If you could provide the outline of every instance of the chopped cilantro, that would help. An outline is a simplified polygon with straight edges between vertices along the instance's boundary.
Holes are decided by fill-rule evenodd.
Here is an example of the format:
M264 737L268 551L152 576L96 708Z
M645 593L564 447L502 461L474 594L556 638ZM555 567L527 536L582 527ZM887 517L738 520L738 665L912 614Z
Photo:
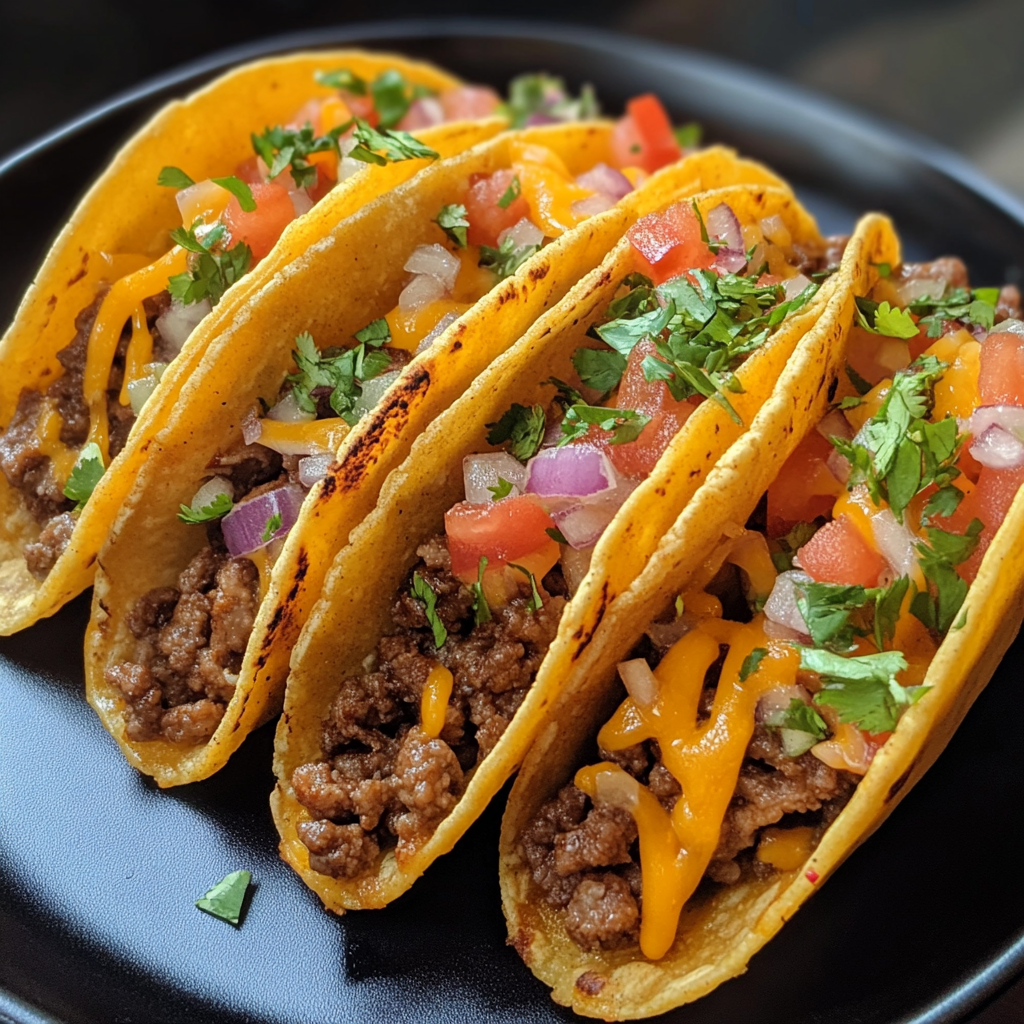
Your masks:
M494 271L499 281L512 275L531 257L542 247L538 244L526 245L516 247L514 239L510 236L506 236L497 249L483 244L480 248L479 266Z
M616 351L607 349L597 349L581 347L577 349L572 358L572 363L583 385L606 395L617 387L627 366L627 358Z
M739 681L743 682L751 675L757 671L761 662L768 654L767 648L757 647L752 650L743 661L739 674Z
M497 205L502 209L507 209L521 194L521 184L518 175L514 175L508 187L502 195L497 201Z
M105 472L101 448L94 442L90 442L82 448L63 490L64 497L76 502L73 512L82 510Z
M358 96L365 96L367 92L367 84L365 80L348 69L339 69L331 71L315 71L314 78L318 84L325 87L342 90Z
M558 446L563 446L571 441L582 439L588 434L590 426L596 426L605 431L611 432L610 444L615 445L628 443L637 439L643 429L650 421L651 417L633 410L625 409L613 409L576 403L567 409L561 425L562 435L558 442Z
M348 156L353 159L382 166L388 163L420 158L436 160L440 155L406 132L388 128L375 129L365 121L357 118L354 136L357 146L349 152Z
M241 209L245 212L254 212L257 207L250 186L235 176L212 178L213 183L228 191L237 198Z
M536 612L541 608L543 603L541 599L534 574L528 569L520 565L512 563L508 563L509 567L523 574L528 578L531 589L531 596L527 606L530 611Z
M561 379L554 377L550 377L545 383L552 385L557 389L557 394L554 401L560 405L563 410L574 404L580 403L584 403L583 395L574 387Z
M211 915L234 925L239 925L246 894L251 881L251 873L246 870L239 870L230 873L205 893L206 894L194 903L197 908Z
M203 233L201 240L196 233L202 225L202 218L197 218L189 228L178 228L171 231L171 237L174 242L193 254L188 271L169 277L168 288L171 297L187 305L207 299L216 306L225 291L248 271L252 258L251 250L243 241L230 248L221 248L219 244L227 231L222 223Z
M352 426L361 418L355 408L362 391L362 384L384 373L391 364L390 356L378 348L387 340L375 321L358 333L367 336L352 348L336 354L320 353L308 331L298 335L293 355L298 371L288 376L294 398L299 408L308 413L317 412L317 402L312 393L317 388L330 388L329 403L333 411Z
M939 338L944 332L944 321L956 320L966 324L976 324L989 331L994 325L995 310L998 299L998 289L975 289L957 288L947 292L940 300L925 296L912 301L906 308L920 317L919 326L925 326L929 338Z
M160 172L157 179L157 184L160 186L181 189L191 186L196 182L185 172L179 168L174 166L164 166Z
M392 128L405 116L412 102L412 88L410 84L400 72L394 69L389 69L382 72L372 83L370 89L379 119L379 124L384 128Z
M391 339L390 328L385 318L380 318L371 322L365 327L353 334L357 341L378 347L389 343Z
M528 407L515 403L495 422L485 424L489 431L486 439L490 445L499 445L510 440L509 451L515 458L524 463L534 456L540 448L546 428L546 419L543 407L539 405Z
M684 599L682 595L677 595L674 602L674 606L677 618L683 615L685 608Z
M930 585L928 589L915 594L910 605L911 613L925 625L941 634L945 634L950 629L967 595L968 585L953 568L969 558L976 548L983 526L980 520L973 519L962 536L933 527L925 527L929 543L916 544L921 568Z
M794 568L793 560L797 552L817 531L820 524L808 523L798 523L784 536L774 541L781 549L772 552L771 557L777 571L781 573Z
M486 556L481 556L478 563L478 579L471 587L474 597L473 606L475 626L491 621L492 615L483 588L483 576L489 561Z
M492 501L496 502L510 495L514 485L509 481L499 476L497 485L492 487L487 488L492 495Z
M928 688L922 686L904 687L897 682L896 675L907 668L907 662L901 652L889 651L853 657L845 657L831 652L801 647L801 669L820 673L825 687L814 696L815 703L832 706L839 712L840 723L850 722L873 735L892 731L904 711L919 699Z
M568 544L567 540L561 532L557 528L554 527L545 529L546 534L557 543L564 545Z
M583 86L578 99L573 99L561 78L541 73L522 75L512 80L509 86L509 98L502 107L513 128L523 128L532 114L544 115L562 121L582 120L599 116L600 110L593 89L589 84Z
M871 636L880 652L893 637L902 602L910 584L909 577L899 577L886 587L866 588L859 585L842 585L812 582L796 584L796 602L816 646L830 650L842 652L851 650L855 636Z
M823 740L828 734L827 726L824 720L812 706L797 698L793 698L787 708L775 712L768 716L765 721L766 725L773 728L786 729L806 733L815 740Z
M312 125L308 123L301 128L296 129L279 126L265 128L264 133L251 135L252 144L255 151L267 165L270 179L274 179L289 168L296 187L307 187L315 184L317 180L316 166L307 159L313 154L323 152L339 153L338 138L348 128L348 124L337 127L323 136L316 136Z
M261 541L265 544L269 542L277 531L281 528L283 519L280 510L269 516L261 534Z
M892 268L890 263L886 262L871 263L876 269L880 277L887 278L891 276Z
M893 307L886 301L878 303L866 298L857 296L856 307L858 323L864 329L872 333L906 340L918 336L918 327L908 311Z
M696 122L689 122L683 125L673 128L673 133L678 145L683 149L695 149L700 145L703 133L702 126Z
M233 507L233 501L227 493L221 493L216 496L210 504L197 508L184 504L180 505L179 519L186 524L197 525L217 519L227 514Z
M427 621L432 629L436 648L442 647L447 639L447 630L436 611L437 596L431 587L416 571L413 576L413 582L411 590L412 597L423 602Z
M448 204L441 208L435 221L451 241L460 248L465 248L467 244L467 231L469 224L467 217L467 208L461 204Z

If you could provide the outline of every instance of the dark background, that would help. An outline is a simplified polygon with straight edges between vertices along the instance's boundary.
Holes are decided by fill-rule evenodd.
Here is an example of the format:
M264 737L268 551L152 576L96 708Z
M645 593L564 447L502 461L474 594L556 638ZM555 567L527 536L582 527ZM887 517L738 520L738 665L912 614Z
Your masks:
M194 0L176 4L143 4L126 0L4 0L0 5L0 157L114 94L170 68L232 45L279 33L348 22L442 15L485 15L582 23L682 45L750 63L920 131L965 154L989 175L1024 196L1024 2L1020 0L860 0L833 4L820 0L718 0L634 0L626 5L605 0L520 0L513 9L439 0L426 5L397 0L372 8L319 0L248 0L243 4ZM978 1024L1017 1024L1024 1019L1024 981L975 1018Z

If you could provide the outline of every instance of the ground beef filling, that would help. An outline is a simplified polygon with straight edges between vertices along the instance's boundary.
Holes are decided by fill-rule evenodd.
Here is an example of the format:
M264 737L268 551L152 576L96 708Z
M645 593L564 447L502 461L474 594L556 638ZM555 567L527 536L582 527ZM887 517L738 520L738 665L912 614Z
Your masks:
M641 875L635 822L626 811L592 800L571 784L562 788L555 798L544 804L520 836L520 846L542 899L553 907L562 909L568 934L583 950L611 949L637 941L641 906ZM759 725L755 730L705 878L712 883L734 884L748 872L760 877L775 870L752 855L762 828L771 825L815 825L816 840L850 797L856 778L832 769L808 753L796 758L786 758L776 734ZM613 761L647 786L669 812L681 793L678 783L661 761L657 741L648 741L614 753L599 748L599 759ZM702 715L710 711L714 688L706 687L701 702Z
M410 597L411 571L391 610L396 631L378 641L374 671L344 679L322 726L321 744L325 760L299 766L291 775L295 795L315 820L298 825L299 837L309 850L312 870L339 878L352 878L372 868L382 848L395 847L399 859L409 856L430 837L461 796L469 774L495 746L520 705L557 630L565 599L560 596L548 597L539 611L529 610L527 597L516 598L485 624L474 625L472 592L453 576L443 535L418 548L419 563L414 567L438 595L436 610L448 631L448 640L438 650L421 602ZM453 672L454 684L442 733L434 739L419 727L422 691L432 667L439 662ZM549 593L558 593L561 576L555 571L543 581Z
M28 568L37 578L44 579L69 542L75 521L72 515L73 503L63 495L63 482L55 477L50 458L42 452L37 427L41 418L53 405L62 419L60 441L71 447L81 447L88 440L89 412L82 393L89 337L102 300L102 294L75 319L76 334L72 342L56 354L64 373L44 391L23 388L12 420L0 438L0 468L11 486L23 494L29 512L43 527L38 540L26 546L25 556ZM130 323L122 330L108 381L107 400L110 457L116 456L124 446L135 418L130 406L121 406L119 398L124 376L125 356L131 334ZM165 361L172 358L155 327L155 321L169 305L169 295L165 294L144 301L147 322L154 339L154 360Z
M125 724L127 737L134 742L159 739L191 745L206 741L216 729L233 694L259 603L259 571L250 559L230 556L225 547L219 524L208 526L208 545L202 548L178 577L177 586L153 588L136 601L125 619L136 644L131 659L106 668L105 681L119 689L126 701ZM280 455L259 445L240 446L216 459L210 469L232 480L236 495L252 496L289 482Z

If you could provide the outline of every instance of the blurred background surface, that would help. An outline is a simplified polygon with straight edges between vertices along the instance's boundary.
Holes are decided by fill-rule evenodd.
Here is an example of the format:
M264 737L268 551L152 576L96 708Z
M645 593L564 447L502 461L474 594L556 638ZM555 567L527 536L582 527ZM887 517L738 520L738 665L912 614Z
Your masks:
M190 60L239 43L285 32L378 19L414 18L429 15L482 15L574 22L681 45L751 64L921 132L961 152L996 180L1024 198L1024 0L863 0L842 4L820 0L718 0L632 0L627 5L606 0L522 0L513 8L485 8L468 0L435 0L427 5L406 0L392 0L384 7L347 6L325 0L249 0L244 5L198 0L176 5L141 4L134 0L8 0L0 5L0 157L118 92ZM974 1019L979 1024L1008 1024L1024 1020L1024 982L1020 982Z

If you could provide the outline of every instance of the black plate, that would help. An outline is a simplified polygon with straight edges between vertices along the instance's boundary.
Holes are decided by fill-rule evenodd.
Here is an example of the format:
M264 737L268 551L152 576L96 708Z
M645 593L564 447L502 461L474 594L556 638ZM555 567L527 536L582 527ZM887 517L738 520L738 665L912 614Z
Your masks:
M89 607L84 596L54 618L0 644L0 982L0 1018L20 1022L201 1022L442 1021L543 1022L569 1019L505 944L496 877L496 842L502 801L497 801L460 844L389 910L332 917L278 858L270 811L272 726L253 735L224 771L206 782L164 793L128 767L82 698L81 644ZM501 86L514 72L541 67L594 85L610 111L632 94L654 89L679 119L699 118L711 139L731 142L791 177L827 232L847 228L860 208L883 208L895 216L912 256L956 251L967 259L977 282L1018 281L1024 262L1024 208L943 149L748 70L696 54L583 29L449 21L358 26L278 39L207 59L121 97L0 164L0 221L7 229L0 303L6 321L28 277L71 204L120 139L166 97L187 91L239 59L301 46L364 43L428 57L471 79ZM1024 653L1019 640L939 762L882 829L753 961L747 975L663 1019L688 1024L877 1024L963 1020L1024 966L1024 894L1019 871L1019 814L1024 801L1021 731L1014 670ZM251 868L256 883L244 926L237 930L193 909L192 902L229 870Z

